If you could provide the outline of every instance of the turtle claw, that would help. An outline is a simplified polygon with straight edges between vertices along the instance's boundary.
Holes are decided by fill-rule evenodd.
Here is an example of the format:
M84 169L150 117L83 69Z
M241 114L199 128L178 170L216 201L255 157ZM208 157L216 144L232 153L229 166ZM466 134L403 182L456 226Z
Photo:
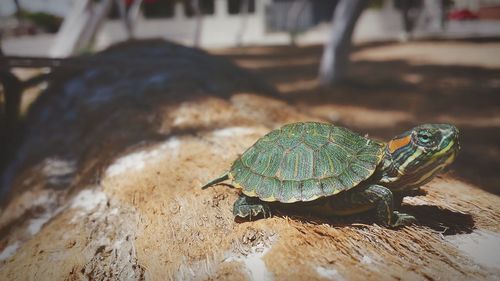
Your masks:
M271 217L271 212L270 208L266 205L241 205L234 209L234 215L243 218L247 218L251 220L254 218L259 217L259 215L261 215L265 218Z
M233 214L238 217L243 218L247 218L251 220L261 215L265 218L271 217L271 210L268 204L256 199L247 197L241 196L235 203L233 207Z
M394 211L393 214L393 219L391 219L395 222L391 224L391 227L395 228L404 226L408 226L417 222L417 219L413 216L408 214L402 213L400 213L396 211Z

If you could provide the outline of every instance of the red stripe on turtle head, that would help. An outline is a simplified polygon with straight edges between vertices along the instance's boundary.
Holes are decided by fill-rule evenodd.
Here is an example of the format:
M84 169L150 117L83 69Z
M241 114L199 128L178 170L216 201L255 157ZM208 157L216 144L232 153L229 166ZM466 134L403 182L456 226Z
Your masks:
M390 153L394 153L397 150L409 144L411 140L411 136L409 135L405 135L400 138L396 138L391 140L388 144L388 148Z

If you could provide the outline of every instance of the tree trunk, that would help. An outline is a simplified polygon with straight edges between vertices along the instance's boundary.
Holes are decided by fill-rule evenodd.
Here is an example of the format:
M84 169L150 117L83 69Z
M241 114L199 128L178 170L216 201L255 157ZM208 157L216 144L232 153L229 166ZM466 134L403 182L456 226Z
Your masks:
M0 85L2 88L0 91L1 96L0 103L0 175L2 172L7 160L13 155L15 144L15 138L20 121L20 111L23 88L21 81L13 74L7 64L3 51L0 46Z
M195 18L195 26L193 42L193 46L199 48L201 44L203 23L203 16L200 7L200 0L191 0L191 6L193 10Z
M17 130L20 126L20 110L23 87L21 81L12 73L7 69L0 69L0 85L2 88L0 91L0 99L3 93L3 100L0 101L0 174L2 173L7 161L11 159L14 155L14 150L16 146L15 142L19 132Z
M290 45L295 46L297 43L297 37L299 33L299 22L301 18L301 16L305 9L307 4L308 4L308 0L295 0L291 5L287 13L286 20L286 27L288 31L290 39Z
M76 1L72 11L66 16L60 29L54 41L54 44L49 52L52 57L65 57L70 56L88 47L93 39L99 28L109 13L112 5L112 0L103 0L99 2L95 2L91 0Z
M127 35L127 40L131 39L134 37L133 30L133 24L131 21L131 17L130 17L125 4L124 0L115 0L115 3L118 8L120 17L121 20Z
M337 83L346 77L348 69L349 59L349 55L351 47L351 38L356 22L365 6L369 2L366 0L340 0L335 9L332 21L332 26L329 40L325 44L319 71L319 78L320 84L326 86Z
M249 0L242 0L240 3L239 12L241 19L241 23L236 38L236 46L242 46L243 44L243 38L245 33L247 29L248 17L250 5Z

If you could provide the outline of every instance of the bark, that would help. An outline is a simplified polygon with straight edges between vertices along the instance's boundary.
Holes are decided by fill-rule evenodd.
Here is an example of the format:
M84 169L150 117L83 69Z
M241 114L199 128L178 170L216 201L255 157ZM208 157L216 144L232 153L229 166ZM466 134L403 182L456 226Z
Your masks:
M338 3L333 16L330 37L325 45L320 65L319 74L319 78L320 84L326 86L337 83L346 77L348 71L349 57L351 46L351 38L357 20L368 1L364 0L340 0Z

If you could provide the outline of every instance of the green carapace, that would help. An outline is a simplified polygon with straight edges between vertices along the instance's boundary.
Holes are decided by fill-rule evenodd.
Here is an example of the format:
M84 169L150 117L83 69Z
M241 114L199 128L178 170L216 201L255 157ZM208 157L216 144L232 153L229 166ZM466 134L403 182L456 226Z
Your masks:
M458 130L451 124L424 124L397 136L387 143L364 137L346 128L323 123L307 122L288 124L272 131L260 139L235 160L229 171L203 186L205 188L226 180L231 180L233 186L241 190L241 194L233 206L234 216L254 218L260 215L270 216L269 202L278 202L296 205L327 216L337 216L354 214L364 212L373 212L379 224L393 227L413 223L416 218L395 210L401 203L403 197L415 194L419 187L429 181L439 172L454 160L459 149L458 138Z

